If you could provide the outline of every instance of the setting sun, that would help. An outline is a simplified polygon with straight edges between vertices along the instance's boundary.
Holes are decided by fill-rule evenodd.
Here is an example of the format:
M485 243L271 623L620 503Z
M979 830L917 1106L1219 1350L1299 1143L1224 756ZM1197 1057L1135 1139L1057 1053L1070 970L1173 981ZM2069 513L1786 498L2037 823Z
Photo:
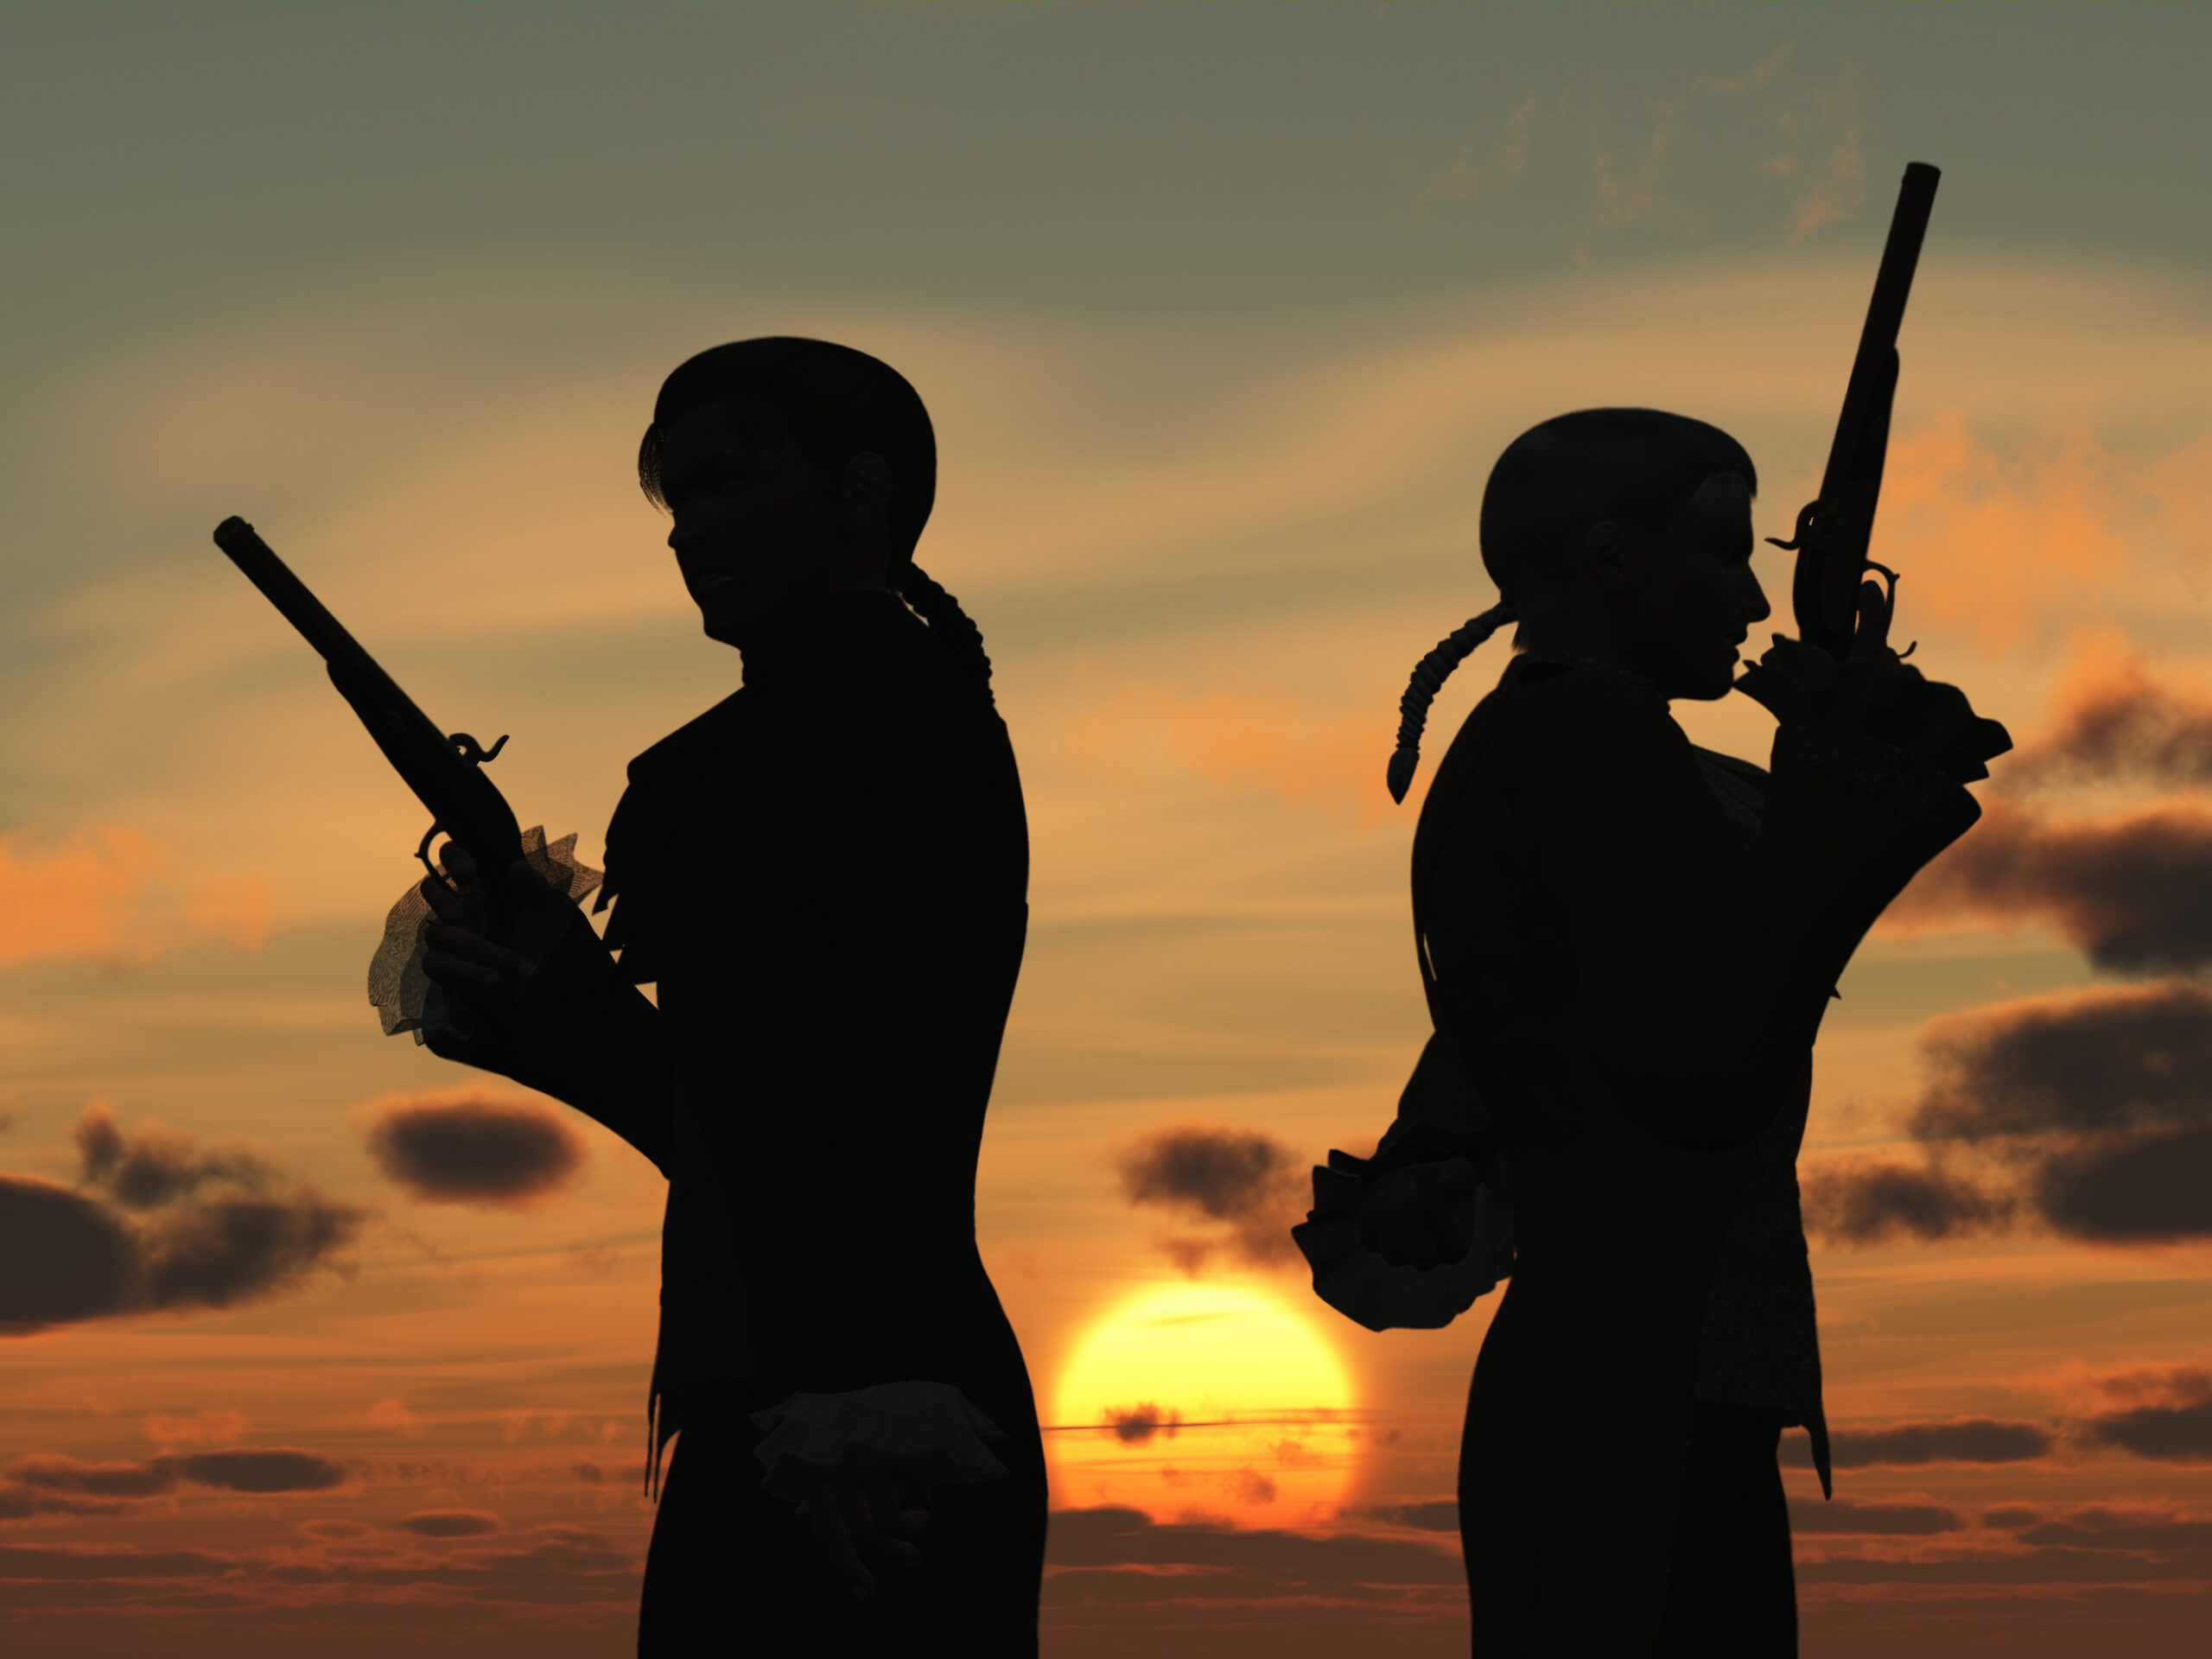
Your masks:
M1075 1345L1055 1392L1051 1448L1059 1503L1126 1505L1164 1519L1194 1513L1274 1526L1310 1525L1334 1518L1352 1469L1357 1433L1350 1420L1356 1401L1347 1372L1332 1347L1306 1319L1263 1290L1227 1283L1157 1286L1122 1302L1095 1323Z

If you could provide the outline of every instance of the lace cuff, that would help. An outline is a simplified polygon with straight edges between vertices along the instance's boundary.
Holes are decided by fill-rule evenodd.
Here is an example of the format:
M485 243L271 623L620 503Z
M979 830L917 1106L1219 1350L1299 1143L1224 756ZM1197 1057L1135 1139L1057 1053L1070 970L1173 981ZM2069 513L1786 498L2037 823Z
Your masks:
M1007 1440L1002 1431L950 1383L918 1380L878 1385L839 1394L792 1394L772 1408L753 1414L753 1421L765 1432L754 1452L767 1471L762 1490L797 1503L806 1496L803 1464L834 1466L848 1446L858 1444L895 1457L929 1452L932 1484L968 1484L1006 1476L1007 1467L983 1443Z
M1329 1164L1313 1169L1314 1205L1306 1222L1292 1228L1292 1236L1310 1263L1316 1295L1367 1330L1433 1329L1446 1325L1513 1270L1513 1207L1492 1182L1485 1179L1476 1191L1474 1238L1462 1260L1426 1269L1389 1264L1358 1242L1364 1205L1374 1181L1388 1171L1424 1160L1408 1145L1395 1158L1363 1160L1332 1149ZM1461 1154L1440 1145L1430 1153L1437 1160Z
M425 1043L426 1009L431 1024L445 1018L441 1008L432 1005L434 988L421 966L426 949L423 934L434 914L418 884L411 885L388 913L381 942L370 965L367 976L368 1000L378 1010L385 1036L412 1031L417 1046ZM542 825L524 831L520 841L526 862L554 889L578 904L604 880L601 872L582 864L573 855L577 836L572 833L548 844Z

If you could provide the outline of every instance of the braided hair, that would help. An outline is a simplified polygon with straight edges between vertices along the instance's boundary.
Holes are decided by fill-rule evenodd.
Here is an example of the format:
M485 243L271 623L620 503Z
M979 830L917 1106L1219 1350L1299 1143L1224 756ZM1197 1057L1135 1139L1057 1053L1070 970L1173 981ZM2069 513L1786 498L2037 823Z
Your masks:
M875 452L890 466L895 482L887 517L890 530L904 547L895 554L887 582L988 691L991 667L980 629L950 593L922 570L911 556L934 503L938 458L932 426L920 397L905 378L878 359L848 346L802 337L772 336L729 343L697 354L679 365L662 385L639 453L639 486L656 505L667 506L661 475L663 427L672 417L704 405L750 399L780 415L794 445L833 490L849 458Z
M1402 803L1418 766L1420 742L1433 698L1455 668L1502 626L1544 607L1556 590L1555 554L1574 532L1608 518L1655 529L1711 479L1732 473L1756 495L1757 471L1740 443L1715 426L1682 416L1637 407L1580 410L1541 423L1509 444L1489 475L1481 508L1480 537L1484 565L1502 594L1498 604L1461 626L1419 662L1401 701L1401 724L1386 778L1394 801Z
M1419 747L1432 700L1451 673L1503 625L1518 620L1511 603L1501 599L1497 605L1470 620L1442 640L1416 666L1401 701L1401 720L1395 748L1388 765L1387 784L1394 802L1402 804L1419 763Z

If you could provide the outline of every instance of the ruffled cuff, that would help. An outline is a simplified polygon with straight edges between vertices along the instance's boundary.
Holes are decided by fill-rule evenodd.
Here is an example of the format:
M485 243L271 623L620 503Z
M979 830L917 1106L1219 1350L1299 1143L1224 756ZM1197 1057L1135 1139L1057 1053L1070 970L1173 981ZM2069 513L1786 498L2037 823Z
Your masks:
M367 971L368 1000L377 1008L385 1036L412 1031L417 1046L438 1038L452 1047L464 1046L473 1034L438 996L422 964L427 949L423 935L434 915L418 882L410 886L388 912L382 939ZM541 825L522 832L521 843L526 862L552 888L580 904L603 880L602 873L581 863L573 855L577 836L573 833L549 843Z
M1306 1221L1290 1230L1312 1269L1313 1289L1321 1300L1368 1330L1436 1329L1447 1325L1513 1270L1513 1207L1492 1180L1484 1179L1476 1191L1474 1237L1460 1261L1427 1268L1392 1265L1359 1243L1363 1213L1376 1179L1399 1168L1478 1151L1477 1137L1469 1136L1464 1147L1428 1147L1401 1141L1393 1156L1365 1161L1332 1149L1328 1165L1313 1169L1314 1204Z
M753 1421L765 1433L754 1452L767 1471L762 1490L797 1503L806 1496L804 1465L835 1466L849 1446L860 1445L894 1457L930 1454L931 1484L967 1484L1002 1477L1009 1471L983 1442L1004 1442L1007 1436L957 1389L944 1382L918 1380L881 1384L841 1394L792 1394L774 1407L753 1414Z

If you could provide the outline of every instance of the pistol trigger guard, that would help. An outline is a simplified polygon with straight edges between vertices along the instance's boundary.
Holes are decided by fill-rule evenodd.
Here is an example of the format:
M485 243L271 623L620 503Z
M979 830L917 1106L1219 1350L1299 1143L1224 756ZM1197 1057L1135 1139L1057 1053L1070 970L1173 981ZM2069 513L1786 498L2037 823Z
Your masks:
M486 750L470 734L464 732L448 734L447 741L466 761L480 766L495 759L509 740L509 734L503 734Z
M430 857L430 848L433 842L442 832L442 826L435 821L425 832L419 844L416 855L430 875L442 880L446 878Z

